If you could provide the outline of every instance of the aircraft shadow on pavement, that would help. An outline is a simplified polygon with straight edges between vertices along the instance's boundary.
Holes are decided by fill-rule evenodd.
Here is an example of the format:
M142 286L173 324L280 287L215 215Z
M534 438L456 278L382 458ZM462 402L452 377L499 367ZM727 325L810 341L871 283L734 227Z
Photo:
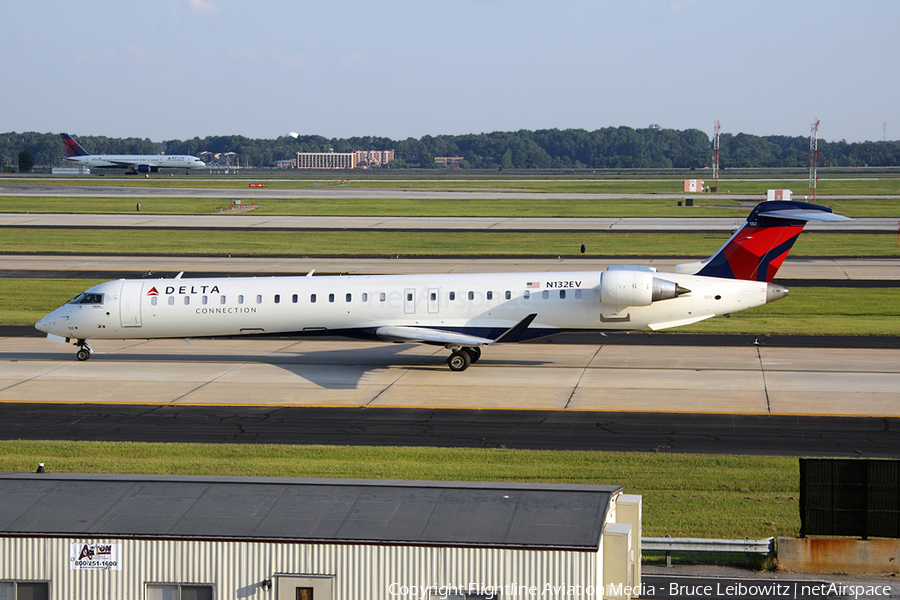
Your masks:
M86 365L98 362L117 363L176 363L261 364L274 366L325 389L345 389L358 387L370 372L386 370L393 367L403 368L410 371L432 371L444 372L459 383L464 383L465 373L452 373L446 363L448 353L438 349L432 354L408 352L413 346L405 344L374 345L349 349L335 349L284 350L274 353L245 354L197 352L171 353L137 353L128 350L104 352L96 352ZM0 352L0 361L56 361L78 363L71 351L59 352ZM476 369L488 366L522 367L536 367L548 364L549 361L496 359L486 355L469 369Z

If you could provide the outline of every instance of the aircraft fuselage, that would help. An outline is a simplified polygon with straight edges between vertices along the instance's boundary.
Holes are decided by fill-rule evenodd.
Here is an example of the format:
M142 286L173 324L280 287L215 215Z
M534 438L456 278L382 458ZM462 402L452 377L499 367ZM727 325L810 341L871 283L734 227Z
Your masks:
M623 281L611 281L618 271L364 276L275 277L118 280L99 284L42 319L36 326L47 333L75 339L133 339L224 336L267 333L328 333L378 339L377 329L390 326L432 329L470 334L492 339L530 314L537 314L522 339L568 330L625 330L660 329L687 324L764 304L787 294L787 290L775 284L640 270L641 277L673 282L682 292L675 297L652 301L649 295L636 301L630 276ZM603 297L622 305L604 304Z

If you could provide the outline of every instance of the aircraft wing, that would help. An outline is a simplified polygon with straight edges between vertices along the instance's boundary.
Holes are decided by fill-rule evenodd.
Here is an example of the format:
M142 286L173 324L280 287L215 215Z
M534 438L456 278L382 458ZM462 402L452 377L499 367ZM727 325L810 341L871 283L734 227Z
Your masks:
M104 161L118 165L124 167L133 167L138 165L139 163L138 161L124 160L112 160L108 158L103 158Z
M458 344L466 346L480 346L492 344L493 340L482 337L442 330L428 328L404 326L387 326L376 329L377 336L388 341L399 342L414 342L443 345L448 344Z

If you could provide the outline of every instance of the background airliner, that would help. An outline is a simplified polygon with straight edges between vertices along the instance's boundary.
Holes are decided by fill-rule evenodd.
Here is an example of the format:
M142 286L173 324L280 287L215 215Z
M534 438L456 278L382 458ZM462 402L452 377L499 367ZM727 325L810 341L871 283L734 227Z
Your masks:
M480 358L482 347L574 330L656 330L679 326L773 302L787 295L788 289L771 282L806 222L847 220L824 206L793 201L769 201L755 207L742 227L709 260L677 266L676 273L661 273L650 267L624 265L609 267L606 271L312 277L222 278L127 280L110 281L94 286L40 320L35 326L52 340L63 343L75 340L79 361L91 357L90 339L132 339L181 338L267 334L332 334L394 342L414 342L443 346L452 352L447 362L452 371L463 371Z
M61 137L66 148L66 160L79 166L113 168L125 168L127 173L142 173L157 172L162 168L193 169L205 167L205 163L195 156L175 155L95 155L89 154L68 134L62 132Z

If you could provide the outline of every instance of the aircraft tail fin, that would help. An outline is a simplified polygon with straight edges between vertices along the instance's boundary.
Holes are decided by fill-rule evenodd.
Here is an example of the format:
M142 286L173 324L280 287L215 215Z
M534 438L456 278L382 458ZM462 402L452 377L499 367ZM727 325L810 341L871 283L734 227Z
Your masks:
M61 137L66 149L67 157L84 156L90 155L67 133L60 133Z
M741 228L711 257L699 264L699 269L693 269L688 265L682 265L677 270L681 272L691 271L698 275L724 278L771 282L787 256L807 221L838 221L850 219L833 213L831 208L815 204L796 201L764 201L754 208Z

